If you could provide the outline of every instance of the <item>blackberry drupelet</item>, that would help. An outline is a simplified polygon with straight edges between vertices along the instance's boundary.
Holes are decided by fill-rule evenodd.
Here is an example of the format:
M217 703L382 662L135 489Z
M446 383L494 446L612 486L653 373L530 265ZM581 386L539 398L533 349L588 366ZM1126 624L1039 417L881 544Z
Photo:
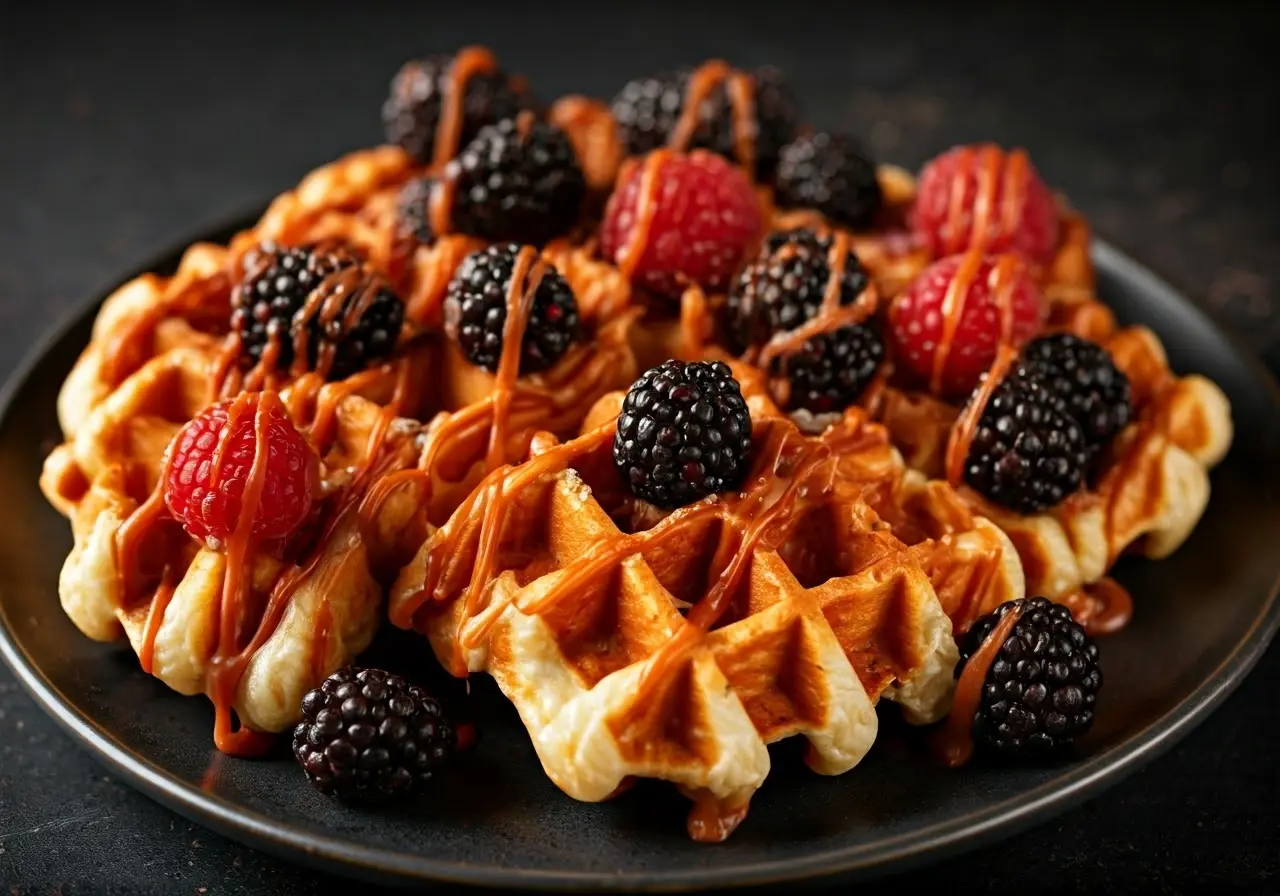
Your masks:
M870 226L883 198L874 163L864 156L853 138L843 135L820 132L798 137L781 150L776 180L778 205L785 207L795 206L815 209L834 222L853 228L864 228Z
M685 68L675 72L638 78L626 84L613 100L612 109L624 145L630 155L643 155L666 144L680 116L692 69ZM757 181L772 181L781 148L793 139L799 129L800 113L795 96L777 69L766 66L753 70L755 133L754 154ZM697 126L687 148L705 148L736 161L732 104L723 86L717 86L703 103Z
M840 411L856 401L872 380L884 357L884 346L877 328L866 323L841 327L808 339L797 353L774 364L775 368L790 380L789 410L802 408L817 414Z
M431 243L435 237L430 224L429 205L432 188L435 182L435 178L423 176L410 180L400 191L397 204L398 226L400 233L425 245Z
M387 141L400 146L419 162L427 163L432 160L435 138L440 119L443 96L451 89L449 69L453 59L450 55L408 61L392 79L389 96L383 104L382 115ZM483 126L514 117L523 110L538 111L538 101L518 82L499 70L490 74L475 75L467 79L460 147L470 141Z
M458 344L469 361L492 372L497 371L503 348L503 334L507 313L507 298L519 245L506 244L488 247L472 253L465 258L449 284L444 307L447 332ZM576 338L579 319L576 299L567 281L552 267L548 266L538 286L523 338L519 372L523 375L538 372L551 366L561 357Z
M287 368L294 358L295 316L303 309L311 293L334 275L360 266L360 258L341 246L306 246L286 248L265 242L245 256L243 280L233 289L231 327L240 334L243 362L247 367L258 362L273 336L278 342L277 370ZM346 298L340 310L325 322L317 312L308 323L308 368L315 370L322 346L333 347L327 379L340 380L391 354L403 323L404 303L383 282L352 270ZM377 292L351 327L345 326L346 311L366 289Z
M813 317L821 305L830 275L828 260L831 247L831 237L819 235L809 228L772 233L766 240L757 259L742 271L728 293L725 310L725 338L731 350L739 354L751 346L762 345L777 332L793 330ZM867 286L868 278L856 254L848 252L840 287L840 304L851 304Z
M347 800L376 800L410 795L420 790L433 774L453 758L457 750L457 734L438 701L396 675L379 670L348 666L333 673L317 688L307 693L302 700L302 721L293 729L293 752L310 782L321 792Z
M1069 609L1040 596L1009 601L975 622L958 643L960 658L955 673L958 680L968 662L1006 613L1021 605L1023 612L995 656L985 678L972 732L976 745L1007 756L1030 756L1050 754L1065 748L1089 730L1093 723L1095 704L1102 682L1097 645L1073 618Z
M1037 379L1020 377L1015 369L996 389L980 418L965 462L964 475L968 484L995 503L1023 514L1034 513L1056 505L1081 486L1090 458L1083 433L1075 420L1058 409L1057 400Z
M636 496L662 508L673 508L691 503L699 498L738 487L749 468L752 437L750 415L739 385L727 365L720 362L684 362L671 359L645 372L630 388L624 400L613 443L613 464Z
M493 242L514 241L540 245L568 231L578 219L586 192L585 178L567 136L556 126L524 117L485 126L445 168L441 178L451 184L452 203L449 212L453 230Z
M1035 377L1050 394L1057 398L1059 410L1072 417L1080 426L1091 452L1102 450L1132 419L1131 387L1127 376L1117 368L1108 352L1099 345L1069 333L1056 333L1040 337L1029 343L1022 351L1021 377Z

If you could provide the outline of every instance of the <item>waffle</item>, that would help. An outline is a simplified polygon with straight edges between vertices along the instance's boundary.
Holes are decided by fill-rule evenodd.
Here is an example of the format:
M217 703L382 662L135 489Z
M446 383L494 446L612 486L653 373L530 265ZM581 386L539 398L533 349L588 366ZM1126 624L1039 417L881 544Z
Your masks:
M1112 311L1096 297L1088 223L1060 197L1062 237L1054 259L1036 274L1049 308L1045 331L1068 331L1103 345L1133 387L1134 422L1116 438L1105 470L1093 484L1047 512L1026 516L998 506L961 482L945 462L948 442L963 409L896 380L890 363L859 403L885 430L911 470L935 484L949 483L948 501L964 505L977 519L997 525L1018 550L1028 592L1066 602L1094 631L1114 630L1125 623L1130 608L1124 593L1105 577L1122 553L1139 553L1154 560L1167 556L1181 545L1203 515L1210 493L1209 471L1228 451L1233 433L1229 402L1217 384L1199 374L1174 375L1156 334L1142 325L1119 327ZM882 165L877 172L886 204L873 230L850 232L813 211L776 209L767 190L761 191L761 204L772 230L812 228L844 239L870 275L878 306L884 308L934 259L904 230L907 210L915 198L915 178L900 168ZM674 312L641 321L631 336L642 366L672 357L688 360L736 360L715 343L716 317L724 298L688 289ZM799 425L814 432L838 419L838 414L816 418L802 410L792 414ZM962 631L976 616L958 611L953 619Z
M173 276L145 275L119 288L102 304L91 337L60 390L57 409L64 440L46 459L40 485L49 501L71 521L74 545L62 569L58 590L65 612L84 634L100 642L126 638L145 669L182 694L207 693L218 708L217 745L231 752L251 752L258 747L252 732L280 732L296 722L301 695L365 648L380 622L384 580L418 544L405 540L418 516L440 522L490 467L524 455L536 428L571 434L597 396L630 382L635 372L626 334L634 315L594 299L592 263L571 246L548 248L546 258L582 289L581 315L592 336L539 375L506 379L470 364L440 332L444 289L461 259L481 243L464 237L445 237L430 247L407 248L395 215L396 196L415 168L399 149L379 148L355 153L315 171L272 203L258 222L223 246L201 243L188 248ZM321 457L321 494L332 513L316 542L285 558L261 551L246 559L249 604L224 598L230 567L223 546L200 546L166 520L160 488L168 444L178 430L211 403L257 389L277 392ZM330 384L316 374L239 369L237 337L227 334L231 290L249 250L267 241L286 246L338 241L358 251L368 267L393 282L406 303L406 326L396 353L388 362ZM376 520L358 512L370 484L398 469L425 469L434 487L422 506L380 502ZM248 613L238 640L222 635L220 614ZM245 734L233 733L232 711Z
M667 514L627 496L611 464L610 446L622 392L603 397L587 416L583 435L564 443L540 434L528 461L492 473L445 524L432 532L391 589L391 622L426 634L441 662L456 676L487 672L519 710L547 774L567 795L586 802L606 799L632 777L671 780L696 801L689 833L699 840L726 837L770 769L766 745L796 734L808 739L808 764L821 774L843 774L864 756L878 729L872 706L880 697L899 703L912 724L935 722L949 709L956 652L949 613L975 615L1023 593L1021 566L1001 530L971 514L948 488L907 469L882 428L856 408L818 435L806 435L774 406L744 365L737 365L761 447L744 496L702 501Z

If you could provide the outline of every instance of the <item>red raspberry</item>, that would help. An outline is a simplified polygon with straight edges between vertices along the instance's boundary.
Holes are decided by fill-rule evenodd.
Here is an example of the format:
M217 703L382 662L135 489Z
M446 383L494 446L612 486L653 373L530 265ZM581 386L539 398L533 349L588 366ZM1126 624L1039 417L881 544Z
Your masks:
M985 207L986 242L983 247L987 252L1016 251L1036 263L1047 264L1052 258L1058 243L1059 217L1055 199L1021 149L1006 153L992 143L954 148L930 161L921 172L915 203L910 218L914 230L936 258L961 252L975 245L974 225ZM953 198L956 202L954 218L952 211Z
M210 407L184 426L170 445L171 456L166 478L165 499L170 512L195 538L225 541L236 528L241 509L241 500L256 454L255 420L258 402L256 396L243 403L244 411L237 416L222 453L213 488L210 483L219 444L228 425L228 414L234 402L228 401ZM297 528L308 514L318 478L318 458L277 401L266 410L266 465L261 498L253 521L253 536L260 539L282 538Z
M600 248L605 257L629 272L633 281L665 296L678 297L690 281L710 291L722 291L757 240L762 229L762 218L754 189L746 175L719 155L701 149L682 154L659 150L625 172L608 202L600 236ZM652 202L652 215L646 228L638 226L647 204Z
M1006 291L1012 312L1010 342L1018 349L1038 331L1044 319L1039 291L1022 261L1017 255L986 256L972 252L938 260L918 276L888 309L888 320L895 362L929 383L931 389L942 396L957 396L969 393L994 360L1001 337L1001 316L997 296ZM946 325L945 302L951 284L959 279L951 307L960 310L951 340L945 340ZM945 343L946 356L939 362L937 355L941 343ZM935 371L935 363L941 363L941 371Z

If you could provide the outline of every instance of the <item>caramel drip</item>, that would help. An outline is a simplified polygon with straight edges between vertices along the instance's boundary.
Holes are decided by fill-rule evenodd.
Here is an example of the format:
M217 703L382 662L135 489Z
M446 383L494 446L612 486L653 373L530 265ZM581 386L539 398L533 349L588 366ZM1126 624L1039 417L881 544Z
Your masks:
M816 314L796 328L774 334L761 349L755 363L765 368L776 359L791 356L802 350L805 344L816 336L834 331L842 327L860 324L874 314L878 305L878 293L871 280L854 302L841 304L843 280L850 251L849 238L845 233L836 233L828 253L829 276L825 285L823 299Z
M1112 634L1124 628L1133 616L1133 601L1129 592L1112 578L1105 577L1096 582L1057 600L1070 609L1075 620L1092 636Z
M986 677L1001 648L1022 614L1023 605L1019 604L1007 610L982 643L966 663L957 685L952 707L939 741L941 757L946 766L955 768L966 764L972 756L973 746L972 727L980 704L983 687Z
M998 246L1016 233L1026 203L1029 180L1029 159L1025 151L1017 148L1006 155L998 146L987 144L980 147L966 147L956 151L956 172L949 195L942 254L953 254L968 248L986 248ZM972 219L965 227L966 195L972 181L976 181L972 203Z
M138 651L139 664L145 674L152 674L156 639L166 611L175 593L177 582L171 566L166 565L162 578L149 606Z
M1000 332L996 354L990 367L949 433L944 459L947 481L954 487L963 479L963 467L982 415L999 385L1016 359L1018 351L1014 345L1013 334L1014 321L1013 296L1023 264L1017 255L1005 254L997 258L990 274L989 288L999 316ZM963 310L961 301L953 300L951 293L971 259L982 259L978 250L972 250L962 261L944 299L944 331L953 339ZM935 359L934 378L937 383L943 369L936 360L950 351L950 343L939 342ZM970 282L964 284L965 292L969 289L974 273L965 271Z
M145 537L169 513L164 496L165 483L168 478L169 464L167 459L161 475L149 497L125 519L117 531L115 539L119 607L124 608L131 604L136 585L134 574L138 566L138 554Z
M209 384L210 388L206 398L206 405L213 404L225 396L228 392L235 393L241 391L243 380L238 364L241 355L242 343L240 335L233 331L226 336L218 353L210 364Z
M702 108L716 88L723 86L729 99L732 115L732 135L736 160L751 176L754 172L755 160L754 142L755 134L755 83L751 75L733 69L725 61L716 59L706 62L691 73L687 82L679 117L673 127L667 143L668 148L680 152L688 150L702 118Z
M978 249L972 249L962 257L944 295L940 310L942 318L942 327L938 343L935 349L929 389L935 394L941 394L943 374L963 315L966 301L972 286L983 264L983 253Z
M360 266L351 265L339 268L324 278L308 296L303 306L294 317L292 324L294 354L291 375L298 377L308 372L311 325L316 322L322 332L328 332L333 323L339 323L339 331L335 337L321 340L316 356L315 372L327 379L334 363L337 343L354 329L377 297L381 284L377 278L367 276Z
M687 830L690 838L696 842L709 843L716 843L725 841L746 817L749 807L749 797L738 800L724 801L718 799L707 789L692 794L694 805L687 820Z
M507 428L515 383L518 379L524 336L538 288L547 271L547 265L538 258L536 250L526 245L520 249L515 258L506 297L506 316L503 328L503 347L491 394L493 411L489 445L486 459L487 471L496 469L505 462Z
M239 515L227 540L223 583L218 612L218 634L214 653L209 662L207 687L215 709L214 744L220 751L242 755L253 755L263 750L270 741L245 727L233 731L232 706L246 660L244 652L237 651L238 632L246 591L252 583L245 581L254 540L254 526L264 492L268 459L268 416L272 406L285 410L274 392L258 394L254 413L254 456L243 490ZM224 435L235 430L239 422L255 403L253 394L243 392L230 406ZM217 478L223 457L220 452L215 457L211 479Z
M467 88L472 77L495 74L498 69L496 59L488 49L480 46L469 46L460 50L451 61L445 82L446 86L433 146L433 165L439 169L459 152L465 121L466 107L465 103Z
M660 149L652 152L645 158L640 172L635 214L635 223L625 244L618 253L617 265L622 274L631 278L647 247L650 233L659 202L658 192L661 169L671 153L667 150ZM624 171L619 182L623 182L630 176L628 171ZM634 171L634 162L628 169Z

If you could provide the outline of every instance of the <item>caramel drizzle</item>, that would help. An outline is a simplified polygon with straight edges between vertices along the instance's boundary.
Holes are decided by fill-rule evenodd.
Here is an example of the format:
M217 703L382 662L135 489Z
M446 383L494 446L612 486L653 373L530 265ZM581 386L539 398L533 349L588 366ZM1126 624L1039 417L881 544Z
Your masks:
M1112 634L1124 628L1133 617L1133 599L1126 589L1110 577L1105 577L1057 600L1071 610L1074 619L1092 636Z
M1017 148L1006 155L997 145L985 144L980 147L965 147L956 151L956 174L952 182L944 231L943 255L957 254L968 246L992 246L1015 233L1026 202L1029 177L1029 159L1025 151ZM972 220L965 227L965 201L970 182L976 180Z
M635 214L636 220L629 237L617 255L617 267L623 275L631 279L648 245L650 232L659 204L658 192L661 169L671 154L671 150L659 149L652 152L645 157L640 171ZM635 169L635 161L629 159L620 175L619 182L624 184Z
M754 176L755 162L755 80L750 74L733 69L723 60L716 59L705 62L691 73L687 82L679 117L673 127L667 143L668 148L680 152L687 151L702 119L702 108L716 88L723 86L729 99L732 113L732 133L736 159L749 176Z
M953 768L962 766L971 758L974 746L972 731L986 677L1000 650L1023 613L1023 604L1016 604L1006 611L979 647L968 660L958 682L952 706L939 742L941 757L946 765Z
M990 294L999 314L1000 334L995 356L990 367L949 433L945 454L946 477L949 484L956 486L963 480L963 467L982 415L996 390L1017 357L1018 351L1013 342L1013 297L1023 265L1021 258L1013 254L1002 254L996 258L991 270L988 283ZM941 381L959 323L963 316L965 300L984 261L981 247L975 247L963 256L949 285L942 304L943 332L935 351L931 387L935 394L941 391Z
M526 245L520 249L515 258L506 297L506 315L503 328L503 348L494 380L492 393L493 421L486 461L488 471L495 469L505 461L506 438L515 383L518 378L525 333L539 287L548 270L547 264L539 258L535 249Z
M446 89L433 145L433 165L438 168L458 154L465 122L465 102L467 89L472 77L495 74L498 70L497 61L491 51L484 47L473 45L464 48L456 54L450 64L446 80Z
M827 258L829 274L824 289L823 299L815 315L794 329L774 334L759 351L753 362L759 366L766 367L776 359L792 356L800 351L809 340L821 334L832 332L842 327L860 324L870 318L876 311L878 304L878 292L869 277L867 286L854 301L847 304L841 303L843 282L851 249L848 234L838 232L833 235Z

